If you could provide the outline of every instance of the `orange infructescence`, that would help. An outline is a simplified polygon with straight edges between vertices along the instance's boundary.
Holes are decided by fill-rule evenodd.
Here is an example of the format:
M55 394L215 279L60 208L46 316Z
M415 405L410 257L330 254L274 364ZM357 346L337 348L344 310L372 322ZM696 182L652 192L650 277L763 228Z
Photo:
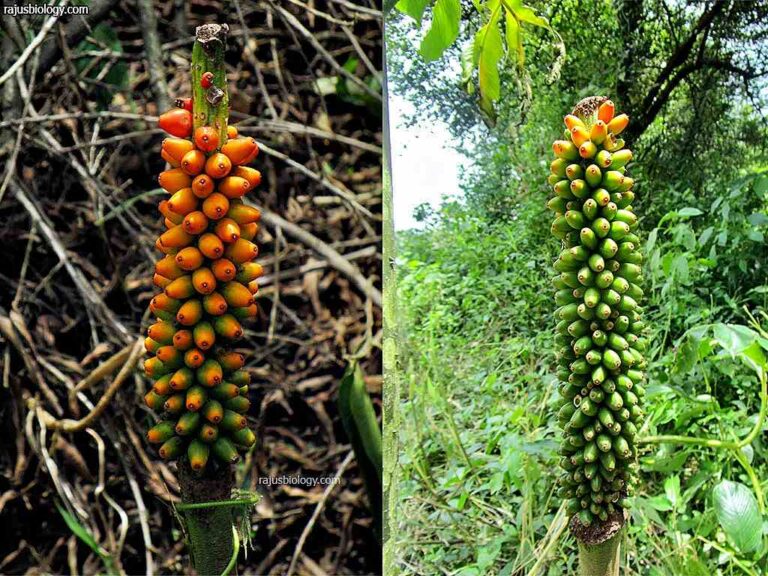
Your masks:
M260 171L244 166L256 157L259 149L255 140L238 136L235 127L228 127L228 142L219 147L218 131L208 127L197 128L193 136L190 110L179 108L160 116L160 126L174 136L163 141L161 155L172 167L159 175L159 185L171 195L158 205L167 229L159 238L155 247L165 255L155 265L154 284L163 290L152 299L150 308L158 320L149 327L145 347L152 356L145 363L145 373L154 380L153 389L144 396L147 406L163 415L163 419L148 431L148 442L160 445L159 454L164 459L173 459L186 454L193 470L203 471L211 453L220 461L228 464L239 460L237 449L254 445L255 435L247 426L249 374L243 370L244 356L228 349L226 345L239 339L244 331L239 321L257 316L258 309L253 298L258 289L257 279L263 272L262 267L253 261L259 251L253 240L259 229L260 211L242 202L242 196L261 182Z

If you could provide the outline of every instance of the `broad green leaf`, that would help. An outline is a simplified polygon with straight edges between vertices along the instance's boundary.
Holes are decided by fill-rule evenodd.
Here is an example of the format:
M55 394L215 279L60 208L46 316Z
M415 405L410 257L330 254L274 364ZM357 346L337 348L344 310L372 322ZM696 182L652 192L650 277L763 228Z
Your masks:
M734 324L715 324L713 327L713 333L714 337L718 343L731 357L735 357L740 354L750 346L757 339L757 334L748 327Z
M420 52L426 61L433 61L441 57L443 53L456 39L459 33L461 13L461 5L460 0L437 0L434 5L431 24L429 30L421 43Z
M737 549L743 553L751 553L760 547L762 536L762 524L757 501L752 491L746 486L740 483L723 480L713 490L715 513L722 528Z
M472 87L472 74L475 68L474 55L474 41L466 43L463 47L461 53L461 71L462 69L461 83L469 93Z
M423 15L427 7L430 3L430 0L399 0L395 6L397 10L405 14L413 19L419 27L421 26Z
M680 485L680 478L676 474L667 478L664 483L665 494L673 508L677 508L677 507L681 500Z
M536 15L533 9L522 4L521 0L507 0L506 4L510 7L519 21L528 23L540 27L549 28L549 24L547 20Z
M692 207L686 207L677 212L679 216L698 216L703 214L702 210Z
M520 69L524 68L525 58L525 54L522 39L522 32L518 21L512 13L505 11L505 31L508 53L516 55L517 64Z
M503 45L498 23L501 10L497 9L491 16L489 22L478 31L475 42L479 44L479 61L478 66L480 91L482 96L492 101L500 99L500 82L498 65L503 55Z

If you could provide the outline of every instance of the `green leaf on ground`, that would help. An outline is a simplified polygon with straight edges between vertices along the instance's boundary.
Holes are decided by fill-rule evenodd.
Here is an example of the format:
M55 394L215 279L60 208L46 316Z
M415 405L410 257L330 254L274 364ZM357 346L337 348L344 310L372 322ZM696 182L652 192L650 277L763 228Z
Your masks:
M751 489L740 483L723 480L713 490L715 513L721 526L728 537L737 549L743 553L750 553L760 548L762 537L762 523L756 498Z

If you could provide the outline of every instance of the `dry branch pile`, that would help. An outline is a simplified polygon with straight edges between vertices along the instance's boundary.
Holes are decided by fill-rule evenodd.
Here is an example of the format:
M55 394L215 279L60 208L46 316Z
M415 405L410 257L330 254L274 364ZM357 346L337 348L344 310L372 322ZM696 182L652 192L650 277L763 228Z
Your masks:
M154 239L163 227L155 208L162 193L153 177L163 169L158 153L162 136L155 117L175 97L190 94L188 67L194 27L207 21L227 21L231 30L227 55L229 83L236 86L230 121L263 144L259 163L265 179L255 201L264 211L260 261L266 268L259 294L260 320L239 346L247 350L252 422L260 441L238 469L237 486L263 494L252 520L254 549L238 566L243 574L366 574L379 572L380 557L363 486L337 413L336 392L346 361L372 333L374 353L363 365L376 399L380 387L381 147L381 14L370 0L219 2L158 2L106 2L94 0L87 18L3 17L0 56L0 222L0 367L0 512L6 537L0 541L0 573L182 573L186 564L183 540L171 504L179 498L175 468L158 460L141 437L152 419L141 398L151 384L137 368L150 298ZM343 481L325 496L326 485L259 484L259 478L337 476Z

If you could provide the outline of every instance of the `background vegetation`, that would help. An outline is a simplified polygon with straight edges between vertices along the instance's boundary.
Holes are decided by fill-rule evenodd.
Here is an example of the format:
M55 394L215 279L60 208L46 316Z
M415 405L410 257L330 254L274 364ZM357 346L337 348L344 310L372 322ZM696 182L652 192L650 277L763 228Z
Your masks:
M393 14L387 35L391 90L411 100L417 108L416 124L440 118L451 126L455 144L471 157L471 169L461 177L465 200L419 211L424 228L398 233L399 290L406 345L400 348L405 381L402 418L398 566L403 574L570 574L573 545L554 499L557 427L552 407L555 389L550 268L558 244L549 234L550 217L544 205L551 142L563 131L562 117L582 97L607 94L632 118L627 139L637 158L630 169L635 180L644 246L650 350L649 415L641 435L673 434L730 439L744 436L756 422L760 401L759 371L766 342L742 327L703 328L716 323L744 325L767 310L768 158L766 148L766 31L768 8L763 2L577 1L531 3L561 36L567 51L558 80L550 72L559 52L550 29L534 26L525 28L526 61L521 73L510 49L500 58L501 98L495 103L495 125L468 84L479 82L479 69L461 77L462 50L489 20L488 4L462 3L459 36L440 59L426 63L417 50L434 13L428 9L420 32L409 17ZM768 487L765 434L738 450L714 449L693 444L647 444L640 457L642 477L624 550L628 574L659 575L763 574L768 568L762 491ZM728 519L733 505L740 509L737 523Z
M266 266L257 301L262 311L239 344L252 377L250 425L258 435L257 445L237 467L237 488L261 493L260 503L242 521L254 547L239 558L238 574L367 574L380 571L380 552L362 478L338 411L338 389L347 359L370 334L371 354L361 361L367 387L379 405L381 382L380 341L381 109L380 87L382 18L375 1L315 1L310 11L302 2L263 1L89 0L89 15L51 20L46 16L0 18L0 299L0 574L183 574L188 567L187 551L174 505L180 499L175 465L164 463L142 437L153 419L141 400L150 383L126 358L146 332L157 233L164 227L158 213L161 132L156 117L179 97L190 96L189 62L195 27L206 22L228 23L230 30L226 59L232 123L263 146L255 164L265 181L249 198L263 209L259 262ZM114 383L123 364L128 364L106 409L75 432L56 431L51 421L84 418ZM341 478L339 484L260 484L261 477Z

